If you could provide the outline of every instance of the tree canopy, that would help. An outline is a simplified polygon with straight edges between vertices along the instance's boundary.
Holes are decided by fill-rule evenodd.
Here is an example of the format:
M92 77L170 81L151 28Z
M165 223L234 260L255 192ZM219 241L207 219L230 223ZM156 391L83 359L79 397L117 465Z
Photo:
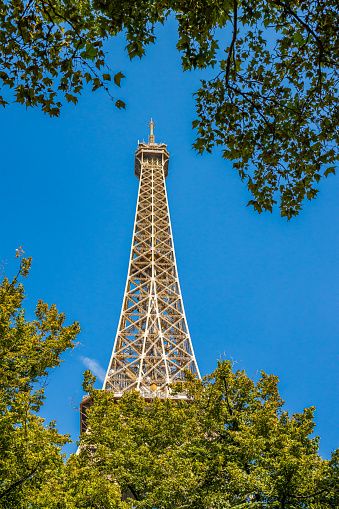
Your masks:
M271 509L336 509L339 504L339 450L334 450L331 460L323 460L318 453L319 439L314 433L313 407L289 415L279 394L277 377L263 373L256 383L240 370L235 371L229 361L220 361L214 373L198 381L188 372L186 382L172 386L172 395L186 393L187 399L144 400L135 390L126 394L117 402L110 391L93 390L95 378L89 371L85 372L83 388L91 394L94 404L88 411L88 432L81 434L78 454L74 454L66 461L60 448L70 440L69 436L58 433L55 422L46 425L38 413L44 401L44 384L51 369L60 365L62 353L74 347L76 336L80 330L77 322L66 327L64 314L58 312L55 306L38 301L34 320L27 320L23 306L25 295L23 286L19 279L28 275L32 259L23 257L22 249L17 251L20 259L19 274L11 280L4 277L0 287L0 507L40 509L161 509L252 508Z
M62 446L70 440L68 435L62 435L57 432L55 421L46 426L43 419L36 414L44 402L44 384L50 370L61 363L60 355L74 346L75 339L80 330L77 322L65 327L65 315L58 312L54 304L49 306L39 299L35 313L35 319L30 321L26 319L25 312L22 307L25 296L23 285L18 278L28 276L31 259L22 257L23 251L18 249L18 254L21 258L19 274L11 281L5 276L0 285L0 461L0 506L5 508L24 507L32 507L41 488L45 484L63 468L63 456L60 451Z
M189 400L160 400L146 401L135 392L127 393L116 403L111 392L94 390L87 384L95 403L88 413L89 433L82 434L79 461L91 464L97 478L109 480L124 494L124 507L149 509L162 508L244 508L248 507L268 509L336 508L339 502L338 451L334 452L331 460L324 460L318 455L319 437L314 436L313 407L290 416L283 408L284 403L279 394L277 377L263 373L257 383L247 377L244 371L234 371L229 361L220 362L214 373L200 382L187 374L188 379L185 386Z
M62 96L75 103L86 81L95 89L103 87L111 94L109 84L112 78L104 48L104 39L125 32L127 43L126 48L131 59L144 54L147 45L156 42L154 28L159 21L162 25L171 14L178 22L178 49L182 55L183 70L215 68L214 78L203 81L195 94L197 119L192 122L198 136L193 146L199 153L210 152L215 145L221 145L223 157L230 160L254 197L248 202L256 211L270 210L280 200L281 215L289 219L300 212L304 198L313 199L318 194L317 184L321 178L335 172L338 156L338 127L339 105L338 101L339 13L338 3L333 0L204 0L184 2L178 0L140 1L99 0L76 2L69 0L2 0L0 12L0 81L14 89L15 100L27 106L40 106L45 113L54 116L59 114ZM114 74L114 83L119 86L124 74L120 71ZM114 102L119 109L125 107L124 102L118 99ZM5 97L0 97L3 107L7 104Z

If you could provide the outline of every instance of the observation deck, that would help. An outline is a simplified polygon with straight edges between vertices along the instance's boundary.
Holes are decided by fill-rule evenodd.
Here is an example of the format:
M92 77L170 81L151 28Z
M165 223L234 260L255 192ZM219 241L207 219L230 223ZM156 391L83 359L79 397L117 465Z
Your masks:
M149 136L149 143L141 142L138 143L138 148L135 153L135 163L134 172L136 177L140 180L141 168L144 163L155 163L157 162L161 164L164 170L164 175L166 179L168 175L169 158L169 154L167 150L167 145L164 143L155 143L154 138L153 130L154 124L151 119L150 125L151 133Z

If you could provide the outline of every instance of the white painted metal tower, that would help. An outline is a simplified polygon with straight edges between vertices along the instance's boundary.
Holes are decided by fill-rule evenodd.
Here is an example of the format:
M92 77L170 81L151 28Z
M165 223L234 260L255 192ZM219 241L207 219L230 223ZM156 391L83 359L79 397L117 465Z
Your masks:
M111 358L102 390L111 390L118 399L125 391L137 390L145 398L158 397L162 398L171 397L169 384L182 381L185 377L184 372L188 370L200 377L187 324L180 288L174 250L165 181L168 174L169 155L164 143L155 143L153 131L154 124L151 119L149 143L139 143L135 156L135 174L140 181L131 252L126 286L118 329Z

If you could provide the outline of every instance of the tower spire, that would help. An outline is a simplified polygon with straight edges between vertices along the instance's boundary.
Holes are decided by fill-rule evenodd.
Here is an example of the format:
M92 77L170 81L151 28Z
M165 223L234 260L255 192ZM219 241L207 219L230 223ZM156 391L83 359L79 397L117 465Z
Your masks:
M151 118L150 127L149 143L140 143L135 154L135 174L140 181L130 259L126 286L120 318L111 358L102 390L113 391L116 398L120 398L125 391L137 390L145 398L186 397L185 394L172 396L168 385L185 380L185 371L188 370L200 377L187 324L178 277L167 197L165 179L168 174L169 155L165 144L155 144L153 132L154 123Z
M151 121L149 123L150 131L149 140L149 144L154 144L155 142L155 138L153 133L154 125L155 125L151 117Z

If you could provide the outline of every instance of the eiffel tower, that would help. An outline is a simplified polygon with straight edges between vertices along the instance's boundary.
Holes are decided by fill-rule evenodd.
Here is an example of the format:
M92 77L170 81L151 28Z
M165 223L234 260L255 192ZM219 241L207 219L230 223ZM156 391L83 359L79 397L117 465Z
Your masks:
M149 140L148 144L139 142L135 157L135 174L140 181L130 259L125 293L117 332L110 362L102 390L114 391L115 397L120 397L125 391L137 390L145 398L157 397L162 398L171 397L169 384L184 381L184 371L189 370L200 378L186 319L180 288L174 249L168 205L165 180L168 175L169 154L164 143L156 144L153 132L154 124L151 119Z
M149 141L138 143L138 148L135 154L135 175L140 180L127 281L119 323L111 358L103 386L103 390L114 392L114 399L119 399L126 392L136 389L144 399L163 398L186 398L184 393L171 395L170 384L184 381L186 369L201 378L195 357L186 319L180 288L176 263L165 182L168 175L169 155L165 143L156 143L153 132L154 124L151 118ZM84 398L81 404L81 430L85 431L86 408L90 407L92 403L89 396Z

